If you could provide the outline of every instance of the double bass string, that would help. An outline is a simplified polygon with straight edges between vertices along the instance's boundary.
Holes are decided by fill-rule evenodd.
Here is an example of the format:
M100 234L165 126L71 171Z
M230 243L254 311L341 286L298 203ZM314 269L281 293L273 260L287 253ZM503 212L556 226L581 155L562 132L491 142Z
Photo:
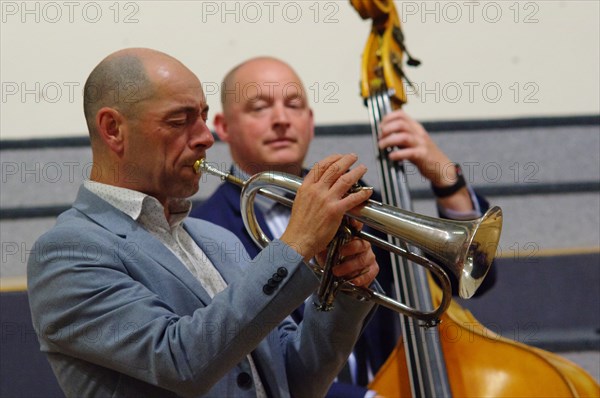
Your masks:
M446 397L451 395L445 367L445 363L439 342L439 334L437 328L425 329L419 326L415 320L399 316L402 334L405 344L409 376L412 381L411 388L413 397ZM431 296L427 288L428 282L424 268L411 266L406 258L401 257L391 254L395 291L397 298L417 308L428 309L433 307ZM404 169L402 163L389 161L387 157L388 150L382 150L376 149L376 155L383 199L385 203L408 210L412 210L412 206ZM374 147L378 149L377 142L381 135L380 122L384 115L392 110L389 97L384 91L372 96L367 100L371 122ZM389 237L390 242L407 249L406 245L395 238Z

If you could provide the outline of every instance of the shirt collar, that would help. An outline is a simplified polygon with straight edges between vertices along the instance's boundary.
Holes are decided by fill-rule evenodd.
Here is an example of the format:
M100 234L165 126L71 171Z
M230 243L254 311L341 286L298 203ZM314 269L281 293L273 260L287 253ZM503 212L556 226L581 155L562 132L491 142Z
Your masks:
M192 205L190 199L173 198L168 201L170 217L168 221L164 216L164 207L156 198L138 191L89 180L84 180L84 187L130 217L134 220L139 221L141 217L146 217L152 214L162 214L162 220L154 218L153 222L160 223L165 223L172 228L180 225L187 216L191 210Z

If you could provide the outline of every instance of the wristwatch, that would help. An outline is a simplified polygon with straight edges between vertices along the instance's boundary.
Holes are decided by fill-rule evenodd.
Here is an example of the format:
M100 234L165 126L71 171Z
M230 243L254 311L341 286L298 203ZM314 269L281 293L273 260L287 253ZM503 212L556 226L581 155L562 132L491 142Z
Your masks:
M435 187L432 182L431 186L434 194L437 198L443 198L448 197L454 194L462 188L466 186L466 182L461 168L459 164L455 163L454 162L454 166L456 170L457 180L453 185L444 187Z

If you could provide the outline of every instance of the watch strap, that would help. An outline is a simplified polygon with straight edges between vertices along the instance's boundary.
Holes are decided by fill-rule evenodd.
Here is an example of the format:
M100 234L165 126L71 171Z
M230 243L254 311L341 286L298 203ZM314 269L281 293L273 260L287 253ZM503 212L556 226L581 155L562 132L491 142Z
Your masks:
M444 187L437 187L432 184L431 185L432 190L434 194L437 198L443 198L448 197L454 194L462 188L466 186L466 182L463 174L459 164L454 164L456 169L457 179L453 185Z

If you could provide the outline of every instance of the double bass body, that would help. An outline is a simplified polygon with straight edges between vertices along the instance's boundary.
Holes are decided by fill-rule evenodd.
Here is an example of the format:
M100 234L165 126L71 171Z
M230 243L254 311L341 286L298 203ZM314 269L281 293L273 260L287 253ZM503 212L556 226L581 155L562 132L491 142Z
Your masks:
M558 355L505 338L484 327L476 319L469 311L452 302L448 310L442 317L440 341L445 360L451 392L454 397L600 397L600 387L591 376L573 363ZM370 388L387 397L412 397L404 346L401 340L392 354L371 383ZM441 298L439 289L433 282L430 286L435 302Z

